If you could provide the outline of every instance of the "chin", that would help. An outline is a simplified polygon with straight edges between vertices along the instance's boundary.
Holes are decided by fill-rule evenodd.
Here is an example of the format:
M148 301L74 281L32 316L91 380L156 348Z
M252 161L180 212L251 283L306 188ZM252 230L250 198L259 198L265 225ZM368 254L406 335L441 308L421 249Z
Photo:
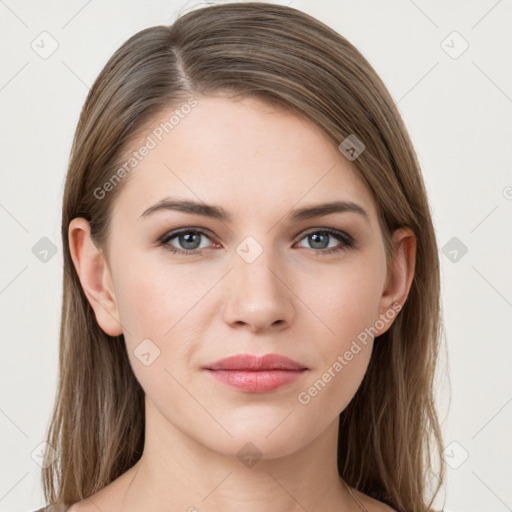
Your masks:
M235 428L227 428L233 437L222 433L214 437L210 436L204 440L204 429L202 432L203 436L197 440L212 450L222 454L239 458L243 462L244 457L259 459L274 459L291 455L314 439L316 432L311 431L309 436L304 426L288 424L284 426L288 420L280 424L286 415L281 413L279 419L274 422L262 422L260 417L249 423L240 422Z

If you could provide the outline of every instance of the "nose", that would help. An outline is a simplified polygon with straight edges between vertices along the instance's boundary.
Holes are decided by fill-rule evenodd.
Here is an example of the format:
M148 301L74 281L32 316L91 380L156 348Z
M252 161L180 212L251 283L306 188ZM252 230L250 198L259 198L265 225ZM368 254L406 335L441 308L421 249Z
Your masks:
M223 313L224 321L234 327L244 327L255 332L261 332L269 329L280 330L284 329L292 323L295 312L293 301L293 293L290 287L289 281L286 277L283 267L269 251L265 250L256 260L250 263L235 253L233 260L233 268L227 276Z

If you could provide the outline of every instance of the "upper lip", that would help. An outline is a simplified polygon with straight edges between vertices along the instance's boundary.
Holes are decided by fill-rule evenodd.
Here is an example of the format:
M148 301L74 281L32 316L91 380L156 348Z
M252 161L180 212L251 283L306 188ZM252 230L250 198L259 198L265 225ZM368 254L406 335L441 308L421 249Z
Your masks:
M302 370L307 369L307 367L287 357L277 354L267 354L262 356L258 356L249 354L240 354L228 357L206 366L205 369L214 370L240 370L253 371L276 370Z

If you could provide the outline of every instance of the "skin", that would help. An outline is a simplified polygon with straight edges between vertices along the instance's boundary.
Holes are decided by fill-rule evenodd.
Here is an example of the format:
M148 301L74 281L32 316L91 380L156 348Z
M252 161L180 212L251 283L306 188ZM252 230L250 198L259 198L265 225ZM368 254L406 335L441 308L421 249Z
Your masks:
M312 122L252 98L240 100L219 96L197 97L199 104L149 153L125 181L114 205L106 252L94 246L86 219L74 218L68 229L73 262L101 329L113 336L123 334L134 373L146 393L146 430L144 454L137 464L101 491L71 507L71 511L131 512L136 510L252 512L322 510L361 510L340 479L335 465L339 416L356 392L366 372L374 341L372 337L357 355L306 405L296 398L326 372L360 334L396 304L404 304L413 278L416 244L410 229L399 229L393 235L396 251L394 267L387 273L383 241L374 201L352 165L338 150L335 144ZM257 394L246 393L216 381L201 368L206 364L238 353L285 355L309 367L301 379L272 392ZM230 222L171 210L140 217L147 208L168 196L219 205L232 215ZM169 251L157 241L167 233L183 227L205 229L208 235L199 237L202 254L182 256ZM293 222L286 219L292 209L335 200L353 201L366 210L369 220L354 212L341 212ZM334 237L326 238L323 246L315 245L307 235L329 227L351 235L357 244L325 256L319 252L344 244ZM235 251L248 235L255 239L264 252L250 264ZM161 353L149 366L143 365L133 352L148 337ZM240 461L236 454L249 441L262 456L251 468ZM385 504L354 491L368 511L391 511ZM176 236L166 244L192 251L185 241ZM385 332L393 322L388 320L378 334ZM154 122L169 118L169 110Z

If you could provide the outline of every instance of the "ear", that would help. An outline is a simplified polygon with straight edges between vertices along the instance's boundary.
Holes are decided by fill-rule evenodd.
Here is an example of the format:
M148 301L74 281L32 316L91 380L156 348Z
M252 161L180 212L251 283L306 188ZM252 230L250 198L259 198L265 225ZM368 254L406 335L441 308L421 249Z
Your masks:
M89 222L83 218L73 218L68 229L68 236L71 256L84 292L94 311L98 324L105 333L111 336L117 336L123 333L110 272L103 251L97 248L91 237Z
M392 238L392 243L394 250L393 266L388 274L386 283L383 290L379 305L379 315L385 315L388 321L384 322L385 326L375 335L379 336L386 332L393 323L389 320L390 310L393 310L393 319L406 302L414 275L416 256L416 238L413 232L410 228L401 228L394 231Z

